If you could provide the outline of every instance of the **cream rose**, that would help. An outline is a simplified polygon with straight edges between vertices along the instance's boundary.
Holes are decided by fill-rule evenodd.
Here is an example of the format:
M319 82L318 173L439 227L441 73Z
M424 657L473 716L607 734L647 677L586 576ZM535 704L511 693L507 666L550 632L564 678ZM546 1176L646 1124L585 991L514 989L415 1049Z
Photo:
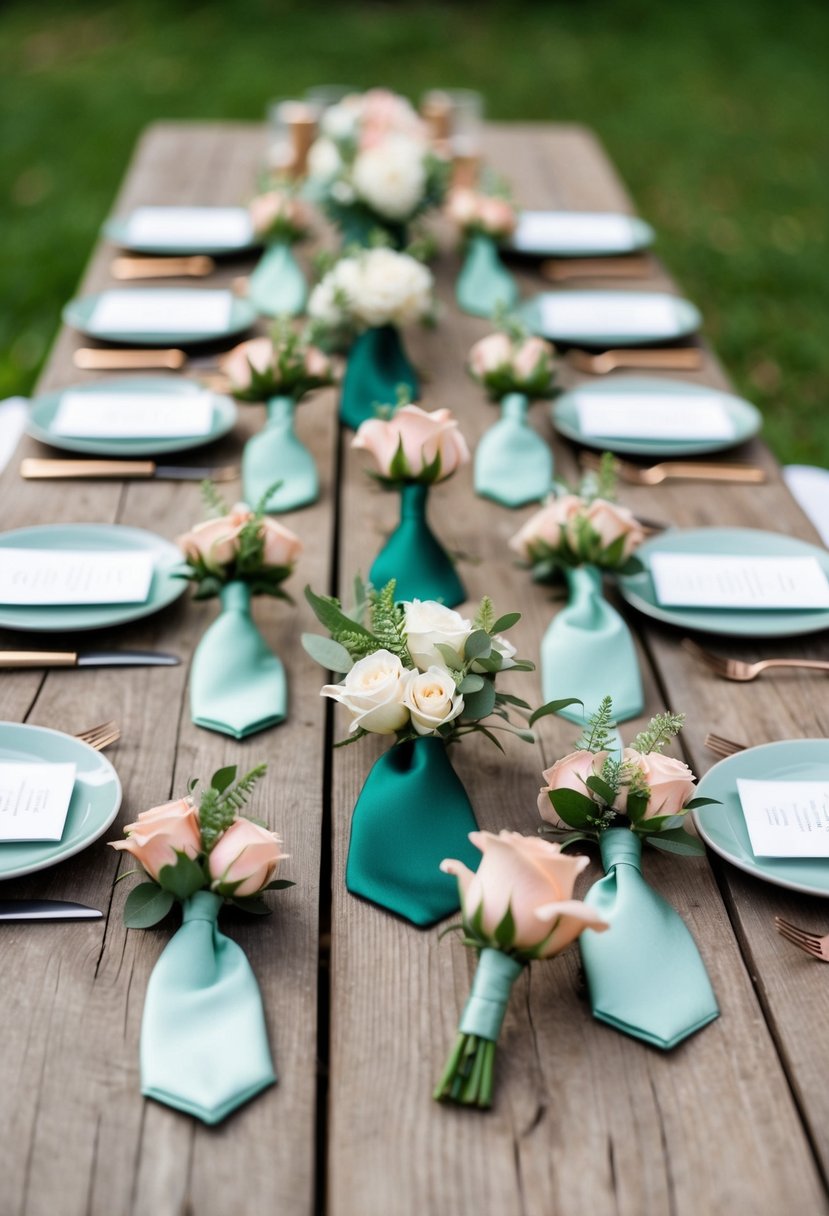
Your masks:
M211 889L224 896L250 896L262 891L273 878L284 855L281 849L281 839L277 834L245 818L238 818L220 837L208 856L208 868L211 880Z
M623 764L638 768L651 791L644 819L682 814L686 805L694 796L696 779L689 767L681 760L655 752L644 754L632 748L625 748L622 755ZM617 801L617 809L624 811L627 791L623 786Z
M443 480L451 476L460 465L469 462L470 456L469 449L450 411L444 408L429 412L411 404L398 409L390 419L369 419L361 423L352 442L352 447L368 451L375 458L380 474L391 477L391 466L401 443L409 477L416 480L440 455L440 467L436 480Z
M559 547L567 534L567 530L573 519L583 512L584 501L576 495L562 495L546 505L536 512L509 541L509 546L524 558L529 560L532 555L532 550L537 544L541 543L554 550Z
M314 141L309 150L308 161L308 170L309 176L320 181L326 182L336 177L343 165L342 158L336 144L332 138L321 137ZM331 112L327 111L326 117Z
M329 697L343 705L353 715L348 731L353 732L360 728L377 734L393 734L404 726L409 718L409 711L403 702L406 680L408 672L398 657L387 650L381 649L355 663L341 684L324 686L320 695Z
M264 541L263 560L267 566L293 566L303 548L302 542L292 531L271 517L265 516L262 521L262 534Z
M624 536L624 544L622 558L627 558L645 539L644 531L632 512L627 508L601 498L596 498L588 505L584 514L594 531L598 534L603 548L607 548L620 538ZM576 548L577 538L575 530L571 528L571 542Z
M261 375L274 367L276 355L273 342L268 337L260 337L243 342L235 347L219 360L220 369L228 377L232 389L238 391L248 390L252 383L252 369Z
M167 866L175 866L180 853L193 860L202 850L200 830L196 810L189 799L180 799L159 806L139 814L137 822L125 826L126 839L110 842L110 846L119 851L126 851L133 855L151 878L157 881L161 869Z
M506 200L501 198L486 196L481 196L478 207L478 222L485 232L494 237L504 238L510 235L516 227L517 219L515 208Z
M408 219L422 202L427 179L423 146L408 136L401 134L389 134L357 154L352 167L352 182L356 193L369 208L387 219L401 221Z
M229 515L202 522L187 533L177 539L177 544L189 560L197 560L201 557L210 569L217 570L233 561L237 550L237 540L242 528L253 516L246 503L235 504Z
M433 307L433 279L429 269L409 255L383 247L368 250L357 256L340 259L313 290L309 302L309 314L327 325L338 324L347 317L360 326L373 327L389 324L401 326L428 317Z
M588 797L593 797L586 785L587 778L599 774L609 753L605 751L595 753L585 750L577 750L561 758L541 775L546 783L538 792L538 810L542 818L553 824L559 824L560 820L549 798L551 792L561 789L573 790Z
M510 366L512 358L512 345L506 334L500 332L491 334L475 343L471 349L468 358L469 367L473 375L480 379L491 373Z
M445 661L437 647L441 643L448 646L462 659L465 642L473 630L472 622L455 611L435 601L415 600L404 603L404 624L410 656L418 668L423 672L435 664L445 667Z
M457 718L463 710L464 703L463 698L457 691L454 680L445 667L433 665L422 672L410 671L407 676L402 703L408 708L413 726L419 735L435 734L439 727Z

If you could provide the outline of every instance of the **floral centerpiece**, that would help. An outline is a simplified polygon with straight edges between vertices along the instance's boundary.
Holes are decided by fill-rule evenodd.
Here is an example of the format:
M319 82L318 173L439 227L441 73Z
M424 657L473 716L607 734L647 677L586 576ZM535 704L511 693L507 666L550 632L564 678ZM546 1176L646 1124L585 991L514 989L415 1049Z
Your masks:
M269 317L299 315L304 309L307 298L307 287L304 275L294 256L291 246L306 235L310 227L310 211L306 204L296 196L295 189L287 186L268 190L252 199L249 205L249 212L254 233L267 244L267 249L248 279L248 295L259 313Z
M489 194L461 186L449 194L446 206L446 215L460 230L463 246L463 263L456 285L457 305L465 312L489 318L506 309L513 309L519 300L519 287L500 259L499 249L514 232L517 222L517 212L502 186L500 193Z

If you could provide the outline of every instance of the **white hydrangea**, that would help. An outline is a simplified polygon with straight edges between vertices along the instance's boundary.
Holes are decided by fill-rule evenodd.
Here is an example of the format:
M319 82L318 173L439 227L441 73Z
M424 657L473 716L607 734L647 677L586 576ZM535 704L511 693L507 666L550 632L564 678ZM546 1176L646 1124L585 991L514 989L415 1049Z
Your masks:
M308 161L308 172L311 177L323 181L329 181L335 178L341 170L343 163L340 153L335 143L330 139L322 137L314 141L309 150Z
M374 248L354 257L344 258L337 262L314 290L309 301L309 315L328 325L341 323L344 317L336 301L342 298L345 315L362 327L375 327L387 324L401 326L425 318L432 310L433 279L429 269L409 255L386 248Z
M418 142L406 135L392 134L376 145L358 153L352 166L352 182L357 194L369 208L387 219L401 221L412 215L422 200L427 180L427 173L424 161L424 149Z

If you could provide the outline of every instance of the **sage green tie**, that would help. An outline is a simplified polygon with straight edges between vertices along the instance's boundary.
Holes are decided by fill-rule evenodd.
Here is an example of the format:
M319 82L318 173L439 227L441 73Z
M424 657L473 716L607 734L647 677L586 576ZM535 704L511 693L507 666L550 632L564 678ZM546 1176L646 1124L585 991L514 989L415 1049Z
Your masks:
M711 983L693 937L676 911L644 881L641 871L641 840L627 828L612 828L600 834L600 847L605 876L593 885L584 899L611 925L606 934L586 933L578 938L594 1016L618 1030L667 1051L716 1018L720 1013Z
M319 478L313 456L296 435L294 428L295 401L289 396L275 396L267 402L267 421L264 429L250 438L244 448L242 462L243 495L246 502L256 505L275 483L280 483L267 499L266 512L273 513L285 512L313 503L319 496Z
M501 418L483 436L475 452L474 471L475 492L513 509L544 498L551 489L553 474L553 457L550 448L528 423L529 400L522 393L509 393L501 400Z
M398 601L408 601L414 599L437 600L449 607L454 607L466 600L466 592L452 561L429 527L426 516L428 487L420 484L406 484L401 489L401 513L400 522L373 563L368 576L374 587L381 588L392 578L396 579L396 597Z
M569 592L568 604L558 612L542 638L541 647L542 690L545 701L554 700L562 688L576 690L584 708L577 705L561 710L561 716L582 725L584 716L594 712L605 695L612 695L614 716L619 721L638 716L644 709L644 698L637 654L628 626L613 606L604 598L601 571L593 565L565 569Z
M394 406L398 400L400 387L405 387L412 401L419 397L419 382L415 371L406 354L398 330L391 324L368 329L357 336L349 352L341 391L340 416L343 423L356 430L363 421L375 417L377 405Z
M223 900L211 891L200 890L183 904L183 924L161 954L148 982L142 1021L140 1048L142 1094L212 1124L217 1123L276 1081L259 988L248 960L241 948L218 930L217 919Z
M307 287L304 275L296 260L289 242L277 240L268 246L250 276L248 282L248 297L258 312L268 317L301 315L305 307L307 296Z
M456 858L474 869L480 856L467 837L478 828L469 799L447 756L443 740L426 736L396 745L374 762L354 808L346 870L346 889L424 928L460 909L457 879L440 871L440 862L446 858Z
M467 241L463 263L456 285L456 300L461 310L476 316L491 318L500 308L511 309L519 302L519 292L516 282L501 261L496 243L491 237L481 234L473 234Z
M280 723L287 715L287 684L283 664L268 648L251 617L249 587L240 580L225 584L220 593L222 611L203 636L193 656L190 680L190 700L192 721L197 725L239 739Z

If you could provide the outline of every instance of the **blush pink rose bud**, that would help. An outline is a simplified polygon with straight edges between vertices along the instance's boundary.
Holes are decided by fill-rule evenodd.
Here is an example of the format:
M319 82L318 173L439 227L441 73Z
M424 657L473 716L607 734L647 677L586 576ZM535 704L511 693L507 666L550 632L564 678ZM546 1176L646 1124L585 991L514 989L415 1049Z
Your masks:
M632 748L625 748L622 756L623 764L633 766L639 769L651 792L644 818L648 819L664 816L674 816L682 814L686 805L694 796L696 779L690 768L681 760L655 752L644 754ZM617 801L617 809L624 809L627 791L623 788Z
M471 348L468 358L468 362L471 373L480 380L491 373L510 366L512 358L512 345L507 335L503 333L494 333L480 340Z
M533 515L509 541L509 546L526 560L530 560L534 546L542 544L554 550L560 546L565 537L565 531L573 518L582 512L584 505L583 500L576 495L563 495L543 507Z
M585 750L577 750L563 757L542 773L545 784L539 791L538 800L538 809L542 818L553 824L559 824L559 819L549 798L549 793L561 789L573 790L588 797L593 797L586 785L587 778L599 774L609 754L605 750L595 753Z
M527 382L533 380L542 370L548 375L552 374L553 353L550 344L537 337L529 337L518 344L513 353L512 364L516 379L521 382Z
M428 412L414 405L406 405L396 411L390 419L369 419L361 424L352 443L352 447L368 451L373 457L382 476L391 476L391 467L401 442L409 478L416 479L440 454L440 468L437 480L444 480L470 459L469 449L456 421L447 408Z
M273 518L266 516L262 522L262 532L264 539L263 560L267 566L288 566L293 567L303 548L302 542L293 532Z
M460 227L465 228L475 223L478 217L478 196L476 192L470 189L461 187L451 191L446 202L446 212L449 219Z
M252 380L251 367L259 374L263 374L275 366L275 354L273 342L268 337L259 337L242 343L236 346L221 359L219 364L222 371L228 378L232 389L242 391L250 389Z
M517 221L515 209L506 199L485 196L480 199L479 206L479 224L490 236L502 238L509 236L515 229Z
M252 518L252 513L246 504L237 504L228 515L202 522L189 532L178 538L176 543L189 560L202 558L211 569L217 570L233 561L236 553L238 536L245 523Z
M208 868L211 881L211 889L222 895L242 897L254 895L263 890L275 875L280 861L285 855L282 851L280 837L275 833L245 818L238 818L220 837L208 857Z
M303 231L309 226L310 216L308 209L300 200L290 195L277 191L270 191L252 199L248 209L254 231L260 235L267 235L277 223L281 223L296 231Z
M156 807L139 814L137 822L125 826L126 839L109 842L116 851L126 851L133 855L151 878L157 881L162 867L175 865L181 852L193 860L202 851L201 838L197 815L194 807L188 799L180 799Z
M323 380L328 379L332 376L332 363L328 356L317 347L308 346L304 354L304 365L305 371L310 378Z
M595 498L586 508L585 515L591 526L598 535L604 548L610 547L619 537L624 537L622 559L628 558L645 539L645 533L638 521L628 508L601 498ZM574 533L572 538L575 546L577 538Z

